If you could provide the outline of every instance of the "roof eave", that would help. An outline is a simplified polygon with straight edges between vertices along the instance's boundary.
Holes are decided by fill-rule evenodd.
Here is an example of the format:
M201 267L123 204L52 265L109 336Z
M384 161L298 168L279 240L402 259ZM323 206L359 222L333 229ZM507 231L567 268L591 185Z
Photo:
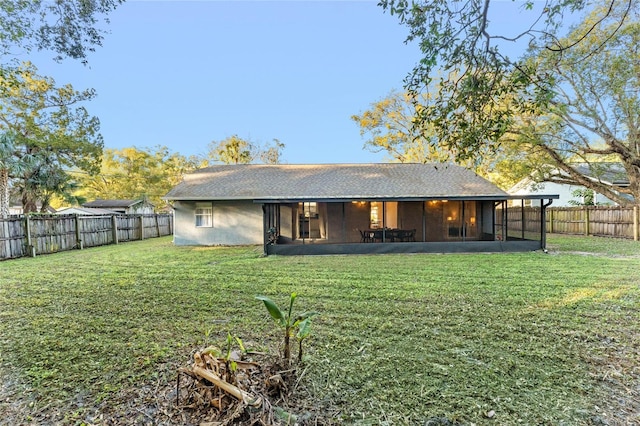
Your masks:
M441 200L464 201L470 201L474 200L479 201L501 201L521 199L559 199L559 195L555 194L528 194L524 195L494 194L488 195L436 195L414 196L373 196L368 195L356 196L328 197L313 197L309 196L301 197L264 197L258 198L236 197L195 197L191 196L173 197L162 197L163 200L170 201L248 201L256 203L283 203L306 202L312 201L317 202L341 202L364 201L426 201Z

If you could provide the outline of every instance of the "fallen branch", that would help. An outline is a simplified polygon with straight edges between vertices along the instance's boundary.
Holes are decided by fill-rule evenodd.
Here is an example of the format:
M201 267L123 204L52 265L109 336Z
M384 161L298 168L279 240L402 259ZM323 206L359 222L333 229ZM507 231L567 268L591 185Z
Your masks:
M197 376L208 381L233 397L239 401L241 401L247 405L257 408L262 405L262 400L260 397L256 397L232 384L225 381L213 371L202 367L208 365L203 360L199 353L194 354L194 364L190 371Z

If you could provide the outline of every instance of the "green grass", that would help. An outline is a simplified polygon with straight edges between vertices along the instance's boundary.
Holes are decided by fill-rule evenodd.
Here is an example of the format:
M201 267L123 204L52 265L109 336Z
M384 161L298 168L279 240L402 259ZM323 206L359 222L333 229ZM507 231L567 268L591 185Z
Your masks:
M640 343L640 243L613 239L549 236L550 253L415 255L363 255L355 256L261 257L258 248L174 248L169 238L0 262L0 357L4 374L18 377L30 388L33 411L47 407L77 407L77 413L67 417L68 424L79 420L89 405L78 404L78 398L107 406L117 393L146 381L174 379L158 376L158 364L187 365L190 351L211 341L223 342L228 330L255 345L275 347L280 334L254 295L265 294L284 306L292 290L298 292L297 310L318 310L308 348L309 358L303 381L319 409L331 414L334 422L373 424L424 424L428 419L445 418L465 424L597 424L600 419L615 424L638 422ZM490 419L484 415L493 409L495 416Z

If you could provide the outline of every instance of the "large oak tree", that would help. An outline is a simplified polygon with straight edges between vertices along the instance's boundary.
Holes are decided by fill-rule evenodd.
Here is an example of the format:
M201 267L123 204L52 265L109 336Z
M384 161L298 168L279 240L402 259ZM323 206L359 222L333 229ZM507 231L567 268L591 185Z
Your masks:
M528 59L529 65L537 69L539 78L546 78L553 93L547 105L512 127L513 135L520 140L522 151L547 157L545 167L533 167L539 180L583 186L597 192L622 205L629 204L640 199L640 16L635 8L617 7L610 11L597 8L560 43L573 46L560 56L544 50ZM603 179L613 171L604 164L613 161L620 163L625 171L615 179ZM588 163L595 178L582 175L574 163ZM614 181L623 182L626 176L630 184L619 184ZM621 26L621 15L626 17Z
M379 5L400 19L409 29L408 42L417 42L422 52L422 57L406 80L406 89L416 94L427 92L433 95L416 116L415 127L429 137L434 129L437 142L441 147L451 148L461 160L473 156L487 146L494 146L507 133L517 117L548 106L554 91L548 80L539 74L536 66L524 57L512 58L505 53L507 44L519 42L524 43L535 51L543 50L558 58L582 45L583 37L587 37L596 27L583 27L581 36L568 41L559 39L558 32L566 16L589 8L592 2L581 0L548 0L544 2L524 1L520 3L525 10L517 19L522 22L520 30L514 34L504 33L493 24L496 0L453 1L449 0L380 0ZM633 4L633 0L607 0L595 22L597 28L601 20L615 18L618 24L624 23ZM614 8L624 12L613 15Z

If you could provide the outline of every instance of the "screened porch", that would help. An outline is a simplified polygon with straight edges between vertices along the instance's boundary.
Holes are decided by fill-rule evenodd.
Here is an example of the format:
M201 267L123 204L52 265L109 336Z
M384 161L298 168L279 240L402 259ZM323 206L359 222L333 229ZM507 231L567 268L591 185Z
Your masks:
M529 200L525 215L522 200L468 199L431 199L427 200L383 200L301 201L263 204L266 254L372 253L379 252L424 252L533 250L543 248L545 243L543 217L546 206L543 199Z

